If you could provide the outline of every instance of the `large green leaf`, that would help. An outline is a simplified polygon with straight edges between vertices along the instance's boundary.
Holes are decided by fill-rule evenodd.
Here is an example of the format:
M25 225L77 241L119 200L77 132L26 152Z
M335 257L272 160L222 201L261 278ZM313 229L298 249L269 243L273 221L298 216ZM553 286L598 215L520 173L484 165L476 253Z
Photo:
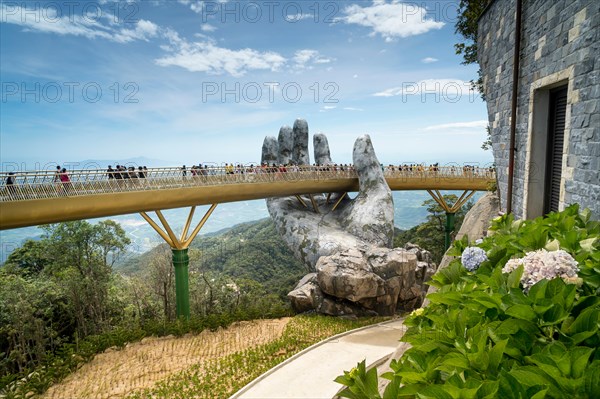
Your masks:
M526 305L517 304L508 308L505 312L506 314L515 318L523 320L532 321L536 319L536 315L532 308Z
M591 331L598 331L598 324L600 317L600 309L593 307L595 308L589 308L583 311L575 320L569 327L568 332L572 334Z
M503 357L506 346L508 342L508 339L506 339L496 343L489 353L489 357L488 372L492 374L496 373L499 367Z
M600 398L600 361L595 361L590 367L586 369L584 379L584 391L586 395L590 398Z
M546 377L542 372L541 374L537 367L529 366L523 366L525 367L515 368L509 372L519 383L527 387L534 386L547 386L552 385L552 381Z
M582 347L577 347L570 350L571 366L571 377L576 378L582 377L585 370L588 366L589 359L594 351L594 349Z
M448 385L428 385L417 394L417 398L428 399L456 399L460 398L460 390ZM449 392L452 391L452 393Z

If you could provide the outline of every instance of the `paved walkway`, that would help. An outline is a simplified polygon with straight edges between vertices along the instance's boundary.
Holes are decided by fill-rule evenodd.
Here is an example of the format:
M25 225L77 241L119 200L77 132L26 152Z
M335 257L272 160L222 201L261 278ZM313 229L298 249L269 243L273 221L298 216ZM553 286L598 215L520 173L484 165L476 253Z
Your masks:
M405 329L402 318L391 321L351 331L335 336L310 347L277 366L255 380L231 397L231 399L281 399L285 398L322 399L331 399L343 387L339 384L334 382L335 378L345 370L349 370L365 358L368 366L375 363L394 352Z

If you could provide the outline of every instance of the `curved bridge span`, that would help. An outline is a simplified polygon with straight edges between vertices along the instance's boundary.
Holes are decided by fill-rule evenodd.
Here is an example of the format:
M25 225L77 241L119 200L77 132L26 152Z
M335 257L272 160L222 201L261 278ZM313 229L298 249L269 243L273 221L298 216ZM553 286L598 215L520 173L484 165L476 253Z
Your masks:
M59 222L185 207L277 197L323 193L345 193L358 191L358 178L356 172L350 168L330 167L291 167L284 170L276 169L244 169L231 172L225 168L210 168L194 170L178 168L153 168L142 171L113 172L109 178L107 170L76 170L67 172L69 181L61 182L58 174L52 171L18 172L11 175L4 173L0 174L3 183L12 176L13 184L4 184L0 191L0 230ZM437 199L433 191L444 190L486 191L495 180L495 172L491 169L448 167L442 167L429 170L424 168L386 169L384 174L391 190L427 190Z

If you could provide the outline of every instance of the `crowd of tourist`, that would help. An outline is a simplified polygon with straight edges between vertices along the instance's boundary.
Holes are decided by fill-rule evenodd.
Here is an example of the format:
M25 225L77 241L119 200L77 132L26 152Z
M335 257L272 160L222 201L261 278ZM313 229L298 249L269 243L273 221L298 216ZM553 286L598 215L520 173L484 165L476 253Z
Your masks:
M185 179L203 176L228 175L275 174L279 177L282 173L313 172L352 172L356 169L353 164L347 164L305 165L266 163L248 165L228 163L218 167L200 164L188 168L184 164L180 169L180 176ZM382 172L388 176L396 174L429 176L433 175L456 176L487 177L492 176L495 171L494 167L482 167L471 165L457 166L453 165L442 167L437 163L428 165L411 163L395 165L391 164L387 166L381 165ZM121 186L128 186L142 179L153 178L173 178L173 168L148 169L145 165L137 167L118 165L114 168L110 164L105 173L109 182L116 182ZM54 174L53 181L62 192L67 194L73 190L72 181L65 167L57 166ZM17 176L13 171L6 176L5 185L9 193L14 196L16 192ZM99 175L95 174L95 181Z

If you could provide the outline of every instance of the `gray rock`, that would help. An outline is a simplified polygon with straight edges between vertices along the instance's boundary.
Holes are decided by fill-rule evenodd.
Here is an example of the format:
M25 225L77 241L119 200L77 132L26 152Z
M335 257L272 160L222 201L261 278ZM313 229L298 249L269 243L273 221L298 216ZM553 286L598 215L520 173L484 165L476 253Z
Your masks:
M462 225L456 237L459 240L466 235L471 242L486 236L492 219L498 216L500 209L499 199L494 193L488 192L482 197L477 202L466 214Z
M364 308L358 305L345 300L328 297L325 297L321 305L317 310L320 313L332 316L360 316L358 317L368 316L370 317L379 315L375 311Z
M291 303L293 308L296 312L300 313L316 309L320 307L323 301L323 295L321 290L316 282L311 281L291 291L287 296Z
M306 275L297 283L297 284L294 289L295 290L311 282L316 282L316 279L317 273L310 273Z
M308 125L305 119L297 119L294 124L293 129L293 141L292 162L297 165L310 165L310 160L308 150Z
M317 279L319 286L324 293L334 297L347 299L353 302L356 302L366 298L372 298L385 294L384 280L371 271L367 264L364 254L357 250L351 248L331 256L324 256L320 258L317 264Z
M266 163L270 165L277 162L278 158L279 149L278 147L278 143L276 138L272 136L267 136L264 140L262 148L262 152L261 163Z
M292 155L294 140L294 136L292 128L288 126L284 126L280 128L278 139L278 146L279 150L278 157L278 164L286 165L292 162Z
M313 141L315 161L317 165L329 165L333 163L331 159L329 146L327 138L323 133L313 135Z
M417 267L417 256L413 253L408 252L398 248L391 250L380 247L371 247L367 253L367 259L370 266L374 273L385 279L389 279L398 276L405 276Z

